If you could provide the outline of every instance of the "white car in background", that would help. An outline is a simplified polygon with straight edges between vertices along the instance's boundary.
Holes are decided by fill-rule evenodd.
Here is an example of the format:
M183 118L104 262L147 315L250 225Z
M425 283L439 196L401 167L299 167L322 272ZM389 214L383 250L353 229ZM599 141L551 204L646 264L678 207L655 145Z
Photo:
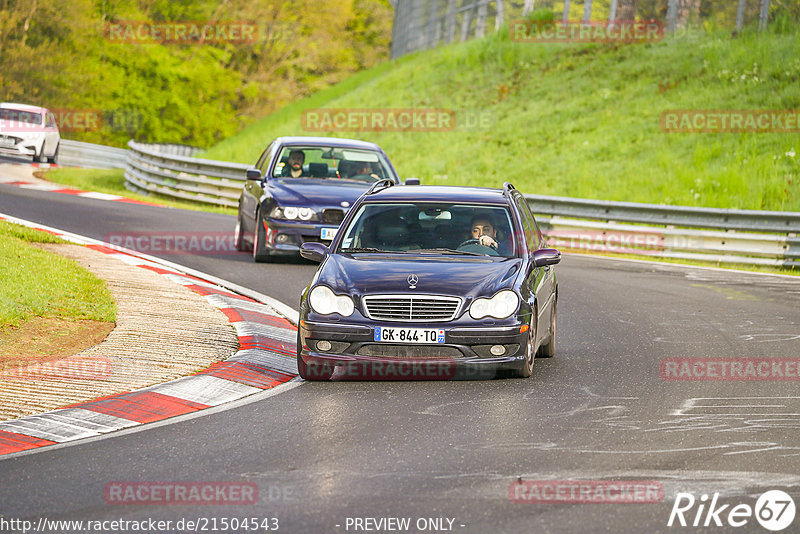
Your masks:
M0 154L7 154L17 156L32 156L34 162L47 162L55 163L59 151L60 135L54 114L46 108L22 104L10 103L0 103Z

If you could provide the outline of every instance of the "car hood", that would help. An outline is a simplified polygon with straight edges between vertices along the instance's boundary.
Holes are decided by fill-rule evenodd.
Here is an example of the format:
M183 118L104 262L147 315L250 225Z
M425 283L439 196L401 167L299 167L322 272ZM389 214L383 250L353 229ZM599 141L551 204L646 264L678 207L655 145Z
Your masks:
M296 204L302 206L341 206L341 202L345 201L352 205L367 189L372 184L368 183L334 179L282 179L278 178L268 181L267 188L272 196L279 204L286 205Z
M371 294L410 293L448 295L467 297L490 296L505 287L509 287L521 267L522 260L518 258L496 259L457 256L419 257L404 259L402 255L367 254L345 255L330 255L322 267L317 281L331 287L336 291L362 295ZM412 274L417 276L416 289L410 290L408 279Z

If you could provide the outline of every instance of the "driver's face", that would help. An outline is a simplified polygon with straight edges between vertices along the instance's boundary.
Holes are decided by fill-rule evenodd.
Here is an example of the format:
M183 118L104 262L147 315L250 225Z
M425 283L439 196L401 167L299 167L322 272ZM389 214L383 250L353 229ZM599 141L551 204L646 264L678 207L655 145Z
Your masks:
M291 153L288 159L288 163L290 167L294 170L301 169L304 162L304 155L301 153Z
M478 239L481 235L487 235L491 237L495 237L495 230L491 223L487 220L476 220L473 224L471 232L474 239Z

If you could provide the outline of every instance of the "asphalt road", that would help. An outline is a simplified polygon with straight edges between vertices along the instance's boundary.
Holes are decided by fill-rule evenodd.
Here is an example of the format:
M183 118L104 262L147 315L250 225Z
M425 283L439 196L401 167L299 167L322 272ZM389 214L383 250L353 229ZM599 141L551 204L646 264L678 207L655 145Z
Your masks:
M796 381L666 381L659 376L664 357L799 357L800 345L800 280L567 255L557 269L560 287L557 357L536 362L532 379L447 382L353 382L309 383L246 405L57 449L0 460L0 512L5 518L99 520L127 519L278 518L281 532L367 532L374 523L356 523L356 518L410 518L412 529L393 531L518 532L694 532L702 529L667 525L677 492L692 492L699 502L684 514L690 526L703 494L720 493L717 505L731 504L719 517L724 522L733 504L753 505L764 490L783 489L798 501L800 481L800 399ZM231 232L233 217L138 206L0 186L0 212L97 238L120 232ZM123 481L227 481L256 483L260 496L257 504L236 506L115 505L103 500L106 484ZM647 480L663 486L663 501L649 504L591 504L510 502L509 486L517 480ZM253 264L246 254L165 255L166 258L263 292L296 307L298 294L315 270L305 263ZM752 516L742 528L708 526L707 532L766 532ZM440 530L419 522L428 518L445 518Z

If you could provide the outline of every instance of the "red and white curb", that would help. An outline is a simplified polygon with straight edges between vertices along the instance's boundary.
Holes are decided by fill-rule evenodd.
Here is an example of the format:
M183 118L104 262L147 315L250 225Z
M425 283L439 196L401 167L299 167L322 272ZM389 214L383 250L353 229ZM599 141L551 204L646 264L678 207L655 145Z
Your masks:
M65 187L59 184L41 183L37 183L22 181L12 181L8 182L0 182L3 185L9 185L18 187L24 189L30 189L72 195L85 198L89 198L101 200L114 201L134 204L164 207L164 206L154 203L132 199L118 195L86 191Z
M171 264L142 256L86 238L6 215L0 214L1 220L42 230L113 256L126 263L153 271L205 297L208 302L222 311L236 330L241 348L228 359L214 364L199 373L135 391L111 395L40 414L0 423L0 455L91 437L204 409L240 399L287 382L297 375L296 358L296 327L275 308L285 313L291 309L276 302L269 305L237 293L197 276L185 273Z

